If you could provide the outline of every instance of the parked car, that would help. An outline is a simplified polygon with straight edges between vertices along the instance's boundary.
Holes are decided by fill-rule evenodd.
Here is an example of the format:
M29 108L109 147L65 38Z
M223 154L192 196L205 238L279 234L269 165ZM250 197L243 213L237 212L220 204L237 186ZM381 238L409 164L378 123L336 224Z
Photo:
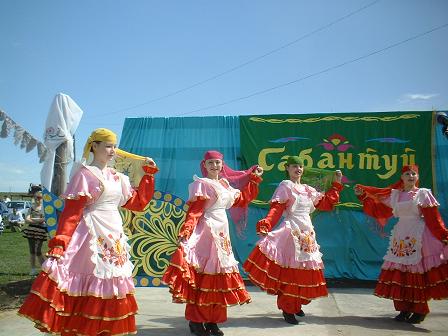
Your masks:
M31 206L31 202L29 201L18 201L14 200L7 203L6 204L6 205L8 209L8 215L13 213L13 208L15 208L20 215L25 219L26 216Z

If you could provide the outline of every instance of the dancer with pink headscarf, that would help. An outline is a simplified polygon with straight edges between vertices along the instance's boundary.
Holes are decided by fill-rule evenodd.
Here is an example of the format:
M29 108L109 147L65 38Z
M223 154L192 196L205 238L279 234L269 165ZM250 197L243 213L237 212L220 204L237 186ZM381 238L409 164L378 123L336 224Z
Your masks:
M163 282L168 285L175 303L186 303L185 317L189 322L190 331L197 336L214 335L224 335L217 324L227 321L227 306L250 303L250 297L245 288L244 283L239 273L238 264L234 256L230 240L228 219L225 210L233 207L241 210L236 216L238 220L248 205L258 195L258 185L261 181L262 167L254 166L246 171L234 171L223 162L223 155L216 151L207 151L201 163L202 178L194 176L194 182L189 185L189 209L184 223L179 231L179 247L172 256L170 264L163 277ZM234 188L234 186L241 186L241 190Z

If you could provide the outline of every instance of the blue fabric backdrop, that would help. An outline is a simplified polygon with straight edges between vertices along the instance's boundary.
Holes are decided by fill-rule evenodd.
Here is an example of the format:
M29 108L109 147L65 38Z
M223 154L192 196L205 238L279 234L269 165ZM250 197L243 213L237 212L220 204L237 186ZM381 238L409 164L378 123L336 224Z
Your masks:
M188 186L194 174L200 175L199 165L205 151L212 149L222 152L226 162L230 167L239 168L240 139L239 120L237 116L229 117L184 117L162 118L126 118L120 143L120 148L138 154L152 157L158 164L160 171L156 178L156 189L177 195L185 200L188 196ZM394 219L386 227L381 237L373 221L358 211L336 210L330 213L318 213L312 218L325 263L325 277L330 278L343 278L372 280L377 279L388 242L387 236L394 224ZM436 132L435 143L436 196L441 204L442 215L447 223L448 185L448 139L444 137L438 126L433 130ZM231 224L232 243L236 257L242 264L258 240L255 234L255 223L266 214L266 210L250 207L246 239L240 239Z

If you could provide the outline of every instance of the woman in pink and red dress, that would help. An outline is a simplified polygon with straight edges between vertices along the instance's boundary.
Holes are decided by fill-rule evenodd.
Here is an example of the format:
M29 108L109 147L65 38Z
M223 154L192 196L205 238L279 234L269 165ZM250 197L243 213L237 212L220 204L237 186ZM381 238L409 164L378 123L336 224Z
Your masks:
M189 187L189 207L185 221L179 232L179 247L172 256L170 264L163 277L163 282L168 285L175 303L186 303L185 317L189 322L190 331L197 336L216 335L220 336L224 334L217 324L227 321L227 307L250 302L250 297L246 290L238 269L238 263L235 259L232 249L229 233L229 227L226 210L232 207L243 209L258 195L258 185L261 181L262 168L255 166L245 172L232 171L223 161L223 155L215 151L207 151L201 164L202 178L194 176L194 181ZM238 182L243 186L241 191L232 187L233 182Z
M365 213L377 219L379 224L384 226L389 218L393 216L399 218L398 222L392 230L389 245L375 290L375 295L393 300L396 311L401 312L394 318L398 321L405 321L416 324L421 323L429 312L428 300L433 299L441 299L448 298L448 231L445 226L438 210L439 204L432 194L430 189L418 188L418 165L407 165L402 168L401 180L387 188L378 188L360 185L355 185L355 193L362 202Z
M277 295L277 307L283 311L283 316L286 322L292 324L299 324L294 315L303 316L302 305L307 304L313 299L328 296L323 270L322 254L319 250L313 225L311 221L310 215L316 208L325 211L330 211L339 200L339 193L343 187L341 183L342 175L341 171L336 171L335 178L331 188L324 194L305 184L301 184L301 178L304 171L303 162L298 156L289 156L285 165L289 179L281 182L272 196L270 209L266 217L258 222L256 227L257 233L263 236L249 256L243 266L251 281L269 294ZM284 220L277 226L275 225L284 214Z
M49 242L48 260L42 265L42 271L32 285L31 292L18 312L33 321L38 329L46 333L66 335L124 335L136 333L135 317L137 306L134 296L134 286L132 276L133 266L129 258L129 248L118 206L141 212L151 199L154 191L154 174L158 170L151 159L147 159L152 165L142 166L146 173L141 180L137 191L131 188L128 177L109 168L106 164L115 156L117 139L114 133L106 129L97 129L90 136L85 147L83 156L86 160L93 151L93 162L89 165L81 165L71 179L65 194L65 206L59 218L56 234Z

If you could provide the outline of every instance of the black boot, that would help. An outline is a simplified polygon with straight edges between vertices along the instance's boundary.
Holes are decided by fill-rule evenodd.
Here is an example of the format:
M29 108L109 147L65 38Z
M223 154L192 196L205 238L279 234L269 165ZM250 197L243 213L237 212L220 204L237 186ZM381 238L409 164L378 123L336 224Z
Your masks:
M407 319L407 322L413 324L419 324L425 320L426 314L413 313L411 317Z
M411 312L401 311L394 319L397 321L401 322L406 321L408 320L412 313Z
M298 322L295 317L294 314L288 313L287 313L283 311L283 316L285 320L287 323L297 325L298 323Z
M299 312L295 314L296 316L300 317L304 317L305 315L304 311L302 310L299 311Z
M209 335L205 328L203 324L199 322L195 322L189 321L189 328L191 333L198 336L207 336Z
M204 323L205 328L207 332L211 335L216 336L222 336L224 335L223 331L219 329L218 325L215 323Z

